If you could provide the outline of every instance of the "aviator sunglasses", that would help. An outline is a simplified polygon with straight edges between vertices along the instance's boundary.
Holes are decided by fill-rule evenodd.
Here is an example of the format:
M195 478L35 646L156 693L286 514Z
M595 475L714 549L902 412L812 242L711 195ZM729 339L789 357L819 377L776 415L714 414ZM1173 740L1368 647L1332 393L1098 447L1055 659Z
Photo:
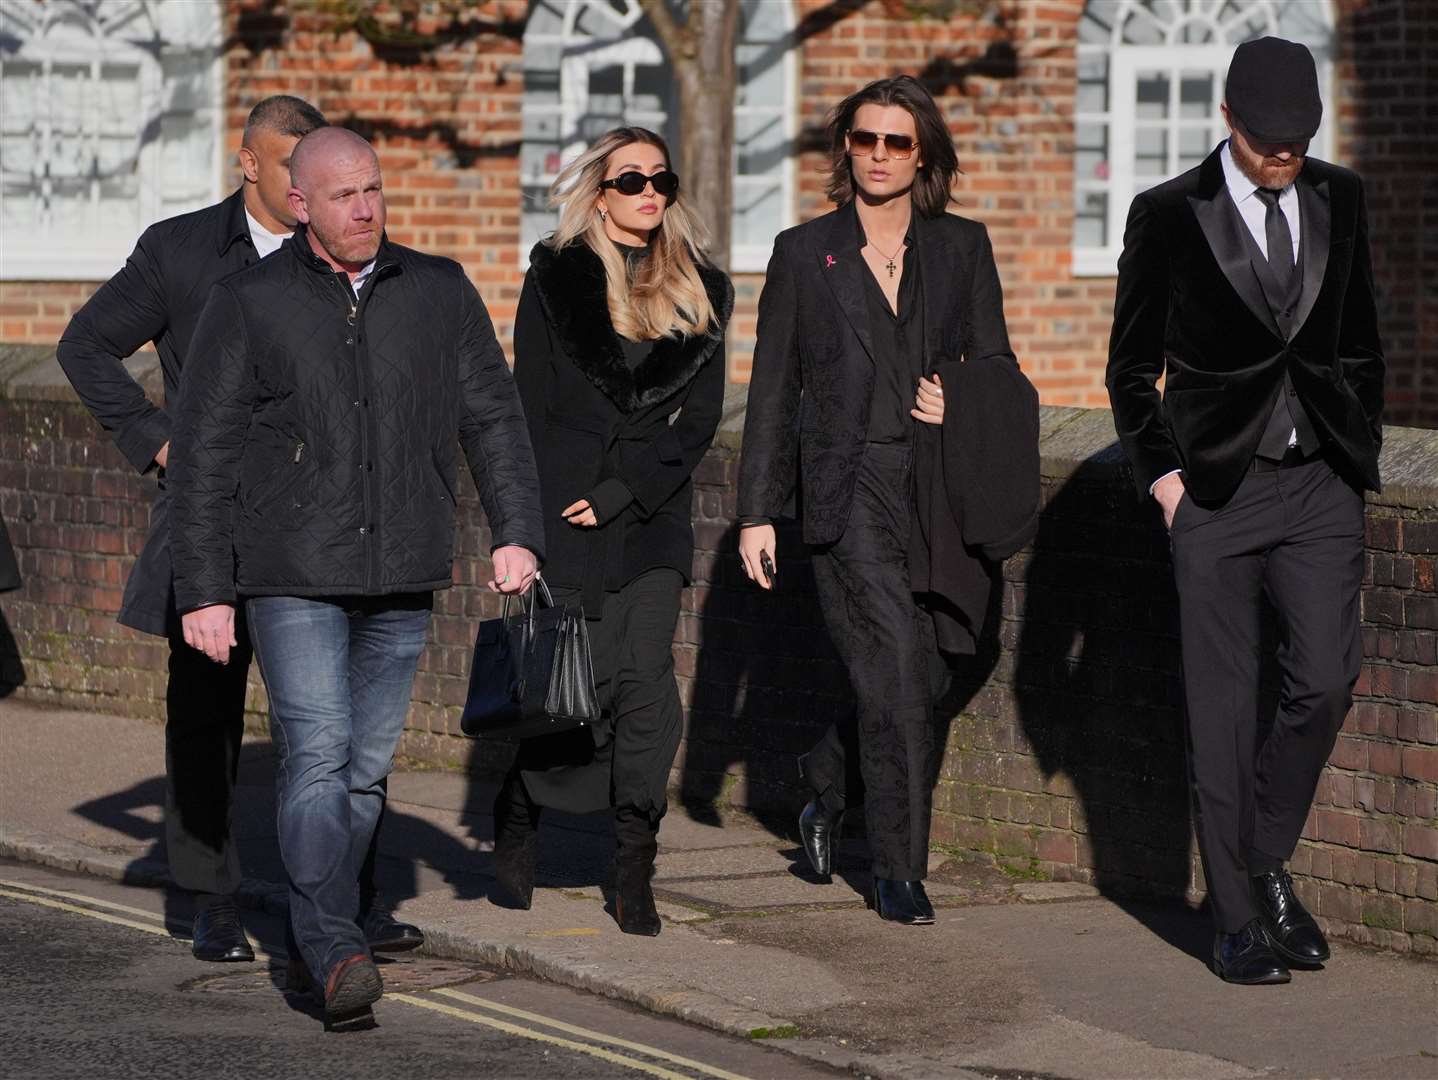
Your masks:
M602 181L599 186L602 189L614 189L627 196L636 196L641 194L651 183L656 194L671 200L679 189L679 179L677 174L669 170L664 170L650 175L635 171L626 172L616 177Z
M915 147L915 139L910 135L893 133L880 133L863 129L852 129L847 133L851 151L864 155L872 154L880 138L884 140L888 154L897 159L906 159L913 154Z

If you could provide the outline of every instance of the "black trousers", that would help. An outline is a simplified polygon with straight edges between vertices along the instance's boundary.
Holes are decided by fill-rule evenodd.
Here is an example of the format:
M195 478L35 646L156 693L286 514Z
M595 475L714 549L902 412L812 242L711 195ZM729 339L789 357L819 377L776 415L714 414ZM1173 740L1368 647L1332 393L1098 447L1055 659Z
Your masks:
M1179 599L1189 760L1198 837L1210 903L1219 931L1234 933L1258 914L1250 892L1249 863L1254 856L1281 861L1292 856L1307 817L1317 783L1350 705L1361 662L1359 619L1364 557L1364 499L1320 458L1292 468L1249 473L1228 503L1205 509L1185 496L1177 509L1171 534L1175 578ZM1276 717L1261 743L1260 691L1262 599L1266 594L1278 613L1280 635L1277 658L1282 680Z
M168 636L170 648L165 736L167 792L165 828L170 872L177 886L194 892L230 895L237 891L241 878L239 857L231 836L232 805L242 738L247 675L253 658L242 606L236 609L236 636L239 642L226 665L217 664L185 642L178 617L172 614Z
M911 523L912 448L906 444L869 444L861 464L848 524L838 542L813 549L812 558L818 597L827 628L848 673L857 700L853 715L830 728L801 762L806 778L832 809L863 804L875 877L919 881L926 876L932 799L931 774L936 749L932 705L944 678L930 617L918 607L910 587L907 554Z
M675 680L672 649L684 579L671 567L646 570L619 591L606 593L600 618L588 620L592 664L598 696L606 719L596 730L583 729L522 741L516 763L531 798L541 805L573 813L585 813L614 807L634 809L655 822L666 812L668 780L682 733L682 712ZM580 604L582 589L551 589L555 603Z

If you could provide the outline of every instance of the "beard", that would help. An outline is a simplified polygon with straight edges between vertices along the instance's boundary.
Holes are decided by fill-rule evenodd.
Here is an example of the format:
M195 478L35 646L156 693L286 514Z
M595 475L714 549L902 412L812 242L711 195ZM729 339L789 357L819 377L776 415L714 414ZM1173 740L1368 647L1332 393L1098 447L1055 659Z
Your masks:
M308 227L314 236L335 261L350 265L365 265L376 257L380 244L382 229L377 222L372 232L360 233L338 230L333 235L323 226L317 227L317 223L312 219Z
M1260 187L1271 189L1283 189L1294 181L1301 170L1305 160L1304 156L1292 155L1287 162L1280 162L1275 158L1262 157L1245 148L1233 156L1242 174L1251 182Z

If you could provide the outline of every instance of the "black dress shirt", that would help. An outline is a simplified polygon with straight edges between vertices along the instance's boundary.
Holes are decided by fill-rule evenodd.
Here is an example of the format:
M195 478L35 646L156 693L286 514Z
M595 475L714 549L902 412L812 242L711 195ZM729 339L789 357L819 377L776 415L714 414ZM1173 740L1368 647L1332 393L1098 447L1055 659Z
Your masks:
M863 275L869 325L874 348L875 377L867 436L869 443L899 443L912 441L914 421L909 412L914 406L918 379L923 373L922 321L919 259L914 256L914 230L912 221L903 243L908 252L902 263L896 313L891 307L881 285L866 265ZM861 224L858 228L858 250L867 243Z

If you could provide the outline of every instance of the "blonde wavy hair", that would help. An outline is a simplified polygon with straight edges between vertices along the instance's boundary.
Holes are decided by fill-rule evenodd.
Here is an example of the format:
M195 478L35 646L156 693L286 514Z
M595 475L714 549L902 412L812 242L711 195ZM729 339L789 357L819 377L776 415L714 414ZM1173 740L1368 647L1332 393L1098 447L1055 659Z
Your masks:
M622 252L607 235L595 204L612 153L635 142L654 146L663 154L667 167L672 168L668 146L658 133L639 127L621 127L609 131L560 172L549 193L549 205L559 210L558 228L544 242L556 252L576 243L585 243L600 259L606 276L608 308L614 329L623 337L636 341L705 334L716 324L716 315L697 267L710 263L703 251L707 243L707 232L688 207L681 188L666 208L661 225L651 231L648 257L637 261L632 272Z

